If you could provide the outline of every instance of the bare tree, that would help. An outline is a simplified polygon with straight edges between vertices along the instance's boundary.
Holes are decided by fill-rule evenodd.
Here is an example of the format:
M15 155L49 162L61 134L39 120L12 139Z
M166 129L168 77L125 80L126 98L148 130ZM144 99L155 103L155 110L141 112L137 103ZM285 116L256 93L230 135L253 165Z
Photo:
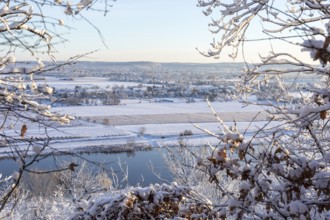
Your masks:
M43 152L47 151L51 152L50 143L50 139L47 134L47 127L56 127L57 123L64 124L69 123L73 118L69 116L57 114L50 111L50 106L44 105L38 103L39 98L50 100L54 89L46 84L38 85L34 79L34 76L73 62L82 56L81 54L71 58L65 62L56 63L56 44L65 42L67 40L58 34L58 30L71 28L65 25L63 20L58 17L49 17L43 12L47 8L61 8L63 13L74 18L83 19L89 23L88 19L83 15L84 11L92 10L101 12L107 14L111 6L109 1L88 0L74 1L73 3L49 0L33 0L29 1L21 0L6 0L0 2L0 29L2 49L0 53L0 72L1 76L0 83L0 135L1 143L10 149L6 156L13 158L20 164L19 171L13 174L7 181L12 181L11 185L0 194L0 219L9 213L2 212L6 206L12 206L13 209L17 202L17 190L24 172L30 172L39 173L31 169L31 165L40 160ZM16 54L23 51L31 56L32 65L24 64L19 63L16 59ZM44 130L44 137L38 139L29 135L29 129L36 124ZM41 58L42 54L47 54L52 62L43 62ZM75 163L68 166L55 171L69 170L73 170ZM15 198L10 202L13 197L15 194Z
M137 134L139 135L137 136L143 136L146 132L146 127L142 127L138 128Z

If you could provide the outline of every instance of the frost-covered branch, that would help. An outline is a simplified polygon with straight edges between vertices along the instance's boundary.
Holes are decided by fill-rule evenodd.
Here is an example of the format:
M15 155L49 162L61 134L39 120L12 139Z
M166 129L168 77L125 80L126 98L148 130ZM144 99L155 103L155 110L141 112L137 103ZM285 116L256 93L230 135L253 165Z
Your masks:
M324 219L329 218L330 195L329 191L330 183L329 157L330 153L329 113L330 107L330 71L329 67L330 57L330 1L318 0L283 1L275 0L237 0L233 1L211 0L198 0L198 6L205 8L204 14L211 17L210 30L216 37L209 51L201 54L206 56L218 58L223 54L224 48L230 48L233 52L229 57L236 58L240 51L247 57L245 46L250 43L256 43L260 40L269 41L270 47L269 51L256 47L262 53L268 55L259 56L260 62L248 64L243 69L241 82L237 83L237 88L245 98L244 103L262 105L271 116L266 126L260 128L251 135L242 134L236 129L223 129L221 135L205 132L219 139L219 144L210 151L208 156L197 157L192 154L196 162L195 171L209 174L208 182L216 189L222 189L223 195L217 202L221 205L221 217L237 219L251 218L256 219ZM301 49L299 56L285 49L285 45ZM258 98L251 101L249 94ZM226 126L219 120L221 128ZM319 65L310 63L318 61ZM274 46L281 45L280 49Z
M68 15L74 19L86 18L84 13L91 10L107 14L111 6L110 0L79 0L68 2L57 0L5 0L0 2L0 44L2 48L0 54L0 143L9 149L8 156L19 163L19 170L6 180L12 184L0 194L0 219L8 214L2 211L12 211L20 197L15 197L22 180L23 174L33 172L41 175L42 172L32 171L31 166L42 158L42 154L51 151L50 143L51 139L47 136L47 127L55 128L60 124L69 124L74 118L67 115L62 115L52 111L50 105L41 104L39 99L47 99L52 101L54 89L45 82L38 83L34 76L66 65L70 65L86 54L80 54L63 62L56 62L56 45L67 40L60 35L59 31L73 29L65 25L63 17ZM41 139L29 136L29 130L33 125L45 130L45 137ZM16 54L24 52L33 64L21 65L17 59ZM47 15L46 9L50 10L57 9L61 12L54 17ZM69 164L68 166L55 171L74 170L75 164ZM45 62L40 58L46 54L51 61Z

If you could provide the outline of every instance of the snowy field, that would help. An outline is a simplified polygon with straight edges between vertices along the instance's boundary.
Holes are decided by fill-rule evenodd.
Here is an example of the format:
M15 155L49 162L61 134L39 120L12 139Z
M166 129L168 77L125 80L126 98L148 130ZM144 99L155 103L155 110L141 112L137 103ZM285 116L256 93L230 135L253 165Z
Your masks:
M143 115L166 114L176 114L181 113L185 114L192 113L211 113L211 110L208 106L206 102L186 103L168 102L170 103L147 103L133 103L121 105L109 106L84 106L83 108L80 106L63 107L59 107L53 108L53 111L69 114L75 116L107 116L130 115ZM233 101L231 102L215 102L211 103L212 107L218 112L229 113L243 112L247 112L252 114L261 111L265 110L259 106L248 106L244 107L241 103Z
M47 130L47 135L52 139L51 144L52 148L61 152L73 151L96 152L102 151L113 152L125 151L137 147L159 147L167 145L177 145L179 140L183 140L190 145L217 144L218 140L210 136L193 125L197 124L202 128L218 134L221 130L220 125L212 113L206 102L191 103L189 104L176 102L172 103L151 103L143 102L141 103L128 103L124 105L116 106L93 106L63 107L53 108L52 110L58 112L75 116L76 120L69 125ZM237 102L216 102L211 104L218 113L220 117L225 121L227 125L232 125L235 120L242 133L246 130L250 131L258 129L267 121L267 116L264 110L257 106L251 106L243 107L241 103ZM45 131L37 127L29 126L25 138L38 137L45 137ZM7 131L8 135L19 138L20 132L19 124L15 129ZM1 156L6 156L10 149L4 148L0 149ZM192 131L192 135L183 136L179 135L186 130ZM22 145L19 150L26 150ZM250 122L253 118L256 120L251 124Z

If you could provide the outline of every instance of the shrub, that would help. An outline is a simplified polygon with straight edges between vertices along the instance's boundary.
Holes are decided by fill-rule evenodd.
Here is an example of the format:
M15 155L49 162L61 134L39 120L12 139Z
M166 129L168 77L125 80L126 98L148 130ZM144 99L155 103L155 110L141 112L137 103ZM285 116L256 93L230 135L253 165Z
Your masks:
M189 136L193 135L193 132L190 130L185 130L179 134L181 135L179 136Z
M78 206L76 214L71 218L75 220L90 219L129 219L133 220L148 219L171 219L175 218L194 219L215 219L218 215L217 211L213 210L212 204L207 200L203 200L201 196L194 192L190 187L182 186L172 183L172 185L168 185L164 184L160 185L156 184L143 188L136 187L116 197L89 202L87 208L79 207Z

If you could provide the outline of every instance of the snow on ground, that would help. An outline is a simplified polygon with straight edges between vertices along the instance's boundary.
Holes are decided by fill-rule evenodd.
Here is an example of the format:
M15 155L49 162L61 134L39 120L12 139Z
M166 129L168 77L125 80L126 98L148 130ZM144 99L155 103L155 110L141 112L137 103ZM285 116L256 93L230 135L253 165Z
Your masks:
M175 124L154 124L134 125L127 125L117 126L115 127L128 132L139 133L140 129L143 128L145 129L144 134L147 135L160 135L158 136L167 135L179 135L182 131L187 130L191 130L193 134L201 134L205 133L193 125L196 124L186 123L179 123ZM250 122L237 122L236 124L242 134L247 130L250 131L254 131L261 127L265 124L265 121L261 121L250 124ZM221 129L220 123L196 123L200 128L206 129L215 133L219 133ZM234 125L234 122L226 122L226 126L230 126Z
M211 111L205 102L198 103L152 103L128 104L120 106L95 106L61 107L53 108L54 111L81 117L94 117L91 121L76 120L70 126L61 126L57 129L48 128L47 133L52 140L51 148L62 151L69 151L76 150L93 152L98 151L124 151L133 147L150 146L155 147L167 145L177 145L179 140L184 140L187 144L195 146L208 143L217 144L218 140L201 131L194 127L192 122L198 122L199 126L215 133L220 133L219 124L211 113ZM262 111L261 107L251 106L243 108L241 103L235 102L227 102L223 103L212 103L213 108L220 113L220 116L226 119L228 125L232 125L235 118L239 118L237 124L242 133L249 125L249 121L256 115L258 111ZM35 127L29 125L25 138L37 137L41 137L45 135L45 130ZM262 127L266 120L266 114L261 115L263 116L250 125L249 131ZM125 123L119 123L114 126L109 123L104 123L104 118L117 119L126 119ZM13 137L20 138L20 127L5 132ZM0 156L6 156L6 152L10 152L10 148L0 148ZM179 135L186 130L191 130L194 135L188 136ZM25 146L20 146L19 150L25 150ZM212 121L205 120L207 117L211 117ZM141 127L144 131L141 136Z
M121 125L133 125L156 124L165 124L188 123L198 123L213 122L217 122L217 118L213 114L209 113L180 113L176 114L175 113L171 114L161 114L139 115L128 115L106 116L95 116L91 117L87 116L81 118L85 120L92 120L97 122L108 121L108 124L116 126ZM235 121L239 122L252 121L263 121L267 119L267 115L266 112L259 113L257 112L232 112L228 113L225 112L216 114L222 119L227 122Z
M81 106L61 107L57 107L53 108L53 111L69 114L75 116L106 116L129 115L145 115L160 114L197 113L212 113L206 102L188 103L181 103L171 102L169 103L135 103L123 105L107 106L85 106L82 108ZM213 108L218 112L226 112L230 113L239 112L252 112L265 111L259 106L248 106L244 107L241 103L233 101L231 102L215 102L211 103Z
M173 146L178 145L179 141L184 141L187 145L192 146L199 146L207 144L215 145L219 143L218 139L207 134L203 131L195 126L196 125L201 128L212 132L216 134L221 134L221 127L219 123L198 123L194 124L190 123L177 123L175 124L146 124L142 126L140 125L128 125L116 126L116 127L131 133L135 134L139 134L142 128L144 129L144 133L142 137L146 139L148 143L152 146ZM252 122L254 123L246 122L237 122L236 125L241 133L246 133L245 137L251 137L253 131L256 131L267 123L267 121ZM186 130L191 131L193 135L189 136L183 136L179 135ZM230 126L234 125L234 122L226 122L226 125L230 127ZM268 126L273 126L277 124L274 122Z

